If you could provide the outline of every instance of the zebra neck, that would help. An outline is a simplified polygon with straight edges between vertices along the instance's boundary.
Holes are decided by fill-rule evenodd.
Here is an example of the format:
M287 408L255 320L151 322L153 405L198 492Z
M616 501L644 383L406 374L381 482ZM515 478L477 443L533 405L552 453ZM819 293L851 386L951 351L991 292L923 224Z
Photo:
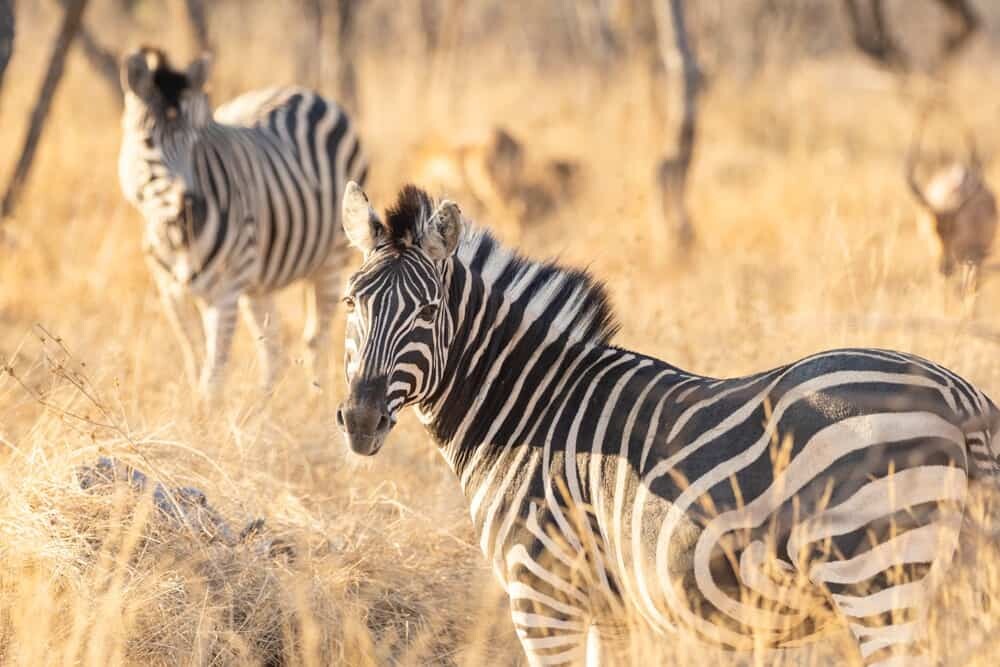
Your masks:
M209 128L187 128L163 133L158 137L157 144L163 157L163 163L172 171L183 173L191 167L192 153L194 145L207 135Z
M454 471L458 474L467 494L477 478L513 448L531 444L549 409L542 390L553 391L581 358L630 355L605 343L613 329L604 289L584 274L565 271L553 265L529 262L500 247L486 234L466 241L445 274L445 295L452 334L444 360L444 369L431 395L420 404L419 415Z
M166 128L156 125L146 126L141 123L125 132L125 145L132 155L148 163L161 164L173 172L184 172L189 166L192 147L209 133L213 131L214 122L202 127L184 126L180 127Z
M133 123L125 134L119 161L120 179L127 198L143 212L146 222L145 247L149 257L177 282L203 297L211 295L218 286L219 272L204 271L211 263L223 260L232 250L231 236L226 231L227 216L215 206L212 193L205 190L205 182L198 177L196 166L199 143L222 126L213 123L203 126L165 129L161 126Z

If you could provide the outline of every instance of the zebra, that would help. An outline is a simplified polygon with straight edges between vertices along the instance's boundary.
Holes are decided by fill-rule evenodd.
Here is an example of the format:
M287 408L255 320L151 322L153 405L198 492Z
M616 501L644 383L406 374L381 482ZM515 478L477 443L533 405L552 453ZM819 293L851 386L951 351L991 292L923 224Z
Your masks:
M180 342L189 379L210 399L220 391L240 308L258 348L263 386L269 390L276 378L279 357L278 326L272 294L294 281L304 280L307 290L306 355L317 386L324 385L329 325L342 288L341 268L348 250L337 220L346 181L365 181L368 167L357 133L348 117L336 104L311 91L295 87L272 88L245 93L212 112L206 87L212 60L207 55L197 58L184 70L173 69L164 51L146 46L123 59L121 76L126 98L118 173L124 195L146 218L144 249L169 321ZM201 311L202 331L190 331L181 309L188 305L191 296ZM204 359L200 369L195 349L204 342Z
M345 287L347 395L335 414L352 452L370 457L380 450L403 408L411 405L461 483L481 549L508 595L513 622L530 665L568 664L613 649L626 616L665 637L681 632L726 649L782 648L818 638L836 616L847 621L866 665L930 664L923 632L930 593L955 550L971 478L995 485L1000 475L997 408L983 392L949 370L913 355L873 348L824 351L770 371L728 381L695 375L651 357L612 344L617 327L605 287L585 272L524 258L499 244L488 231L467 224L454 201L435 202L423 190L407 185L383 217L378 215L359 186L349 183L341 215L347 237L364 259Z

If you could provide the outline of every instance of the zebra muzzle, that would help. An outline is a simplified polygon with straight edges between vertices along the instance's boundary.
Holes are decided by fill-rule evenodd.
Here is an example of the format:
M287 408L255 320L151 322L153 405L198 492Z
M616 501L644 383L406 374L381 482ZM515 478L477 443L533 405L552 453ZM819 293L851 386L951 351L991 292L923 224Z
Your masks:
M366 456L374 455L379 451L386 437L395 424L395 420L389 412L385 399L369 398L360 400L351 396L339 406L336 417L338 425L346 437L348 445L354 453Z

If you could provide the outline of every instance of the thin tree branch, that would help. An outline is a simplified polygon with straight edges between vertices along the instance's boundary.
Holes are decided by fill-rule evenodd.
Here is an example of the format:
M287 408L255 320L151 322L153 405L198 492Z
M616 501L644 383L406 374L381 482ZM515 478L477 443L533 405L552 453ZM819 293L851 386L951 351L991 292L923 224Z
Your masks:
M326 51L325 38L326 34L324 4L322 0L306 0L302 2L307 24L312 27L311 36L313 42L299 49L298 60L299 77L304 81L308 81L315 90L320 90L326 78L325 66L328 56Z
M2 87L5 70L13 52L15 28L14 0L0 0L0 91L2 91Z
M185 0L185 2L189 24L197 48L201 53L210 52L212 49L212 45L209 37L207 15L204 0Z
M41 87L35 107L31 113L29 127L20 157L5 191L0 208L0 221L12 214L30 171L36 150L58 86L62 78L69 49L80 28L84 12L88 4L88 0L71 0L64 14L62 23L57 37L53 45L45 78Z
M123 106L124 99L119 78L119 68L118 57L99 43L86 24L82 23L79 30L79 38L83 53L88 63L102 79L105 83L111 96L115 99L119 107ZM72 0L59 0L64 12L70 5Z
M108 90L117 102L120 107L124 105L124 100L119 75L119 58L113 53L100 44L85 24L80 29L79 38L83 53L90 66L97 72L105 83Z

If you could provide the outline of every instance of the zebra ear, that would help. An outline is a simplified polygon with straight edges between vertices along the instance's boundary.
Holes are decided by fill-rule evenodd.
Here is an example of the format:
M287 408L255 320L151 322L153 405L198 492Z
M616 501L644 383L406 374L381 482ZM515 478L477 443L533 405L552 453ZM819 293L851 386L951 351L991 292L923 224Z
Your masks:
M428 220L420 244L423 250L434 260L443 260L450 256L457 247L463 225L461 210L455 202L448 200L444 200Z
M186 73L188 84L193 90L203 90L207 84L210 74L213 61L212 55L208 53L204 53L188 65Z
M141 51L136 51L126 56L122 62L120 75L123 91L134 93L141 98L146 98L152 91L153 84L151 70L147 61L147 55Z
M375 246L382 227L381 221L375 211L371 206L365 193L357 183L350 181L345 188L342 207L342 224L347 237L351 244L364 253L370 252Z

